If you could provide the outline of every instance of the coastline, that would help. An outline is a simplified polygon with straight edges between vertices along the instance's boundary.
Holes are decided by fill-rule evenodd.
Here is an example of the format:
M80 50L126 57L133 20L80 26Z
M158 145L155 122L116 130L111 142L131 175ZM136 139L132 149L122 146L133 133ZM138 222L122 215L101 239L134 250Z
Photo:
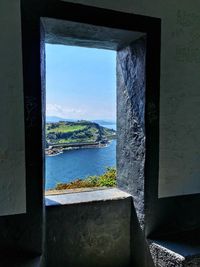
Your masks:
M74 150L82 149L87 148L100 148L107 147L112 140L114 140L114 138L103 143L99 142L89 143L78 143L80 144L75 143L67 144L62 144L58 145L58 144L50 146L49 148L45 149L45 155L48 156L56 156L63 153L63 151Z

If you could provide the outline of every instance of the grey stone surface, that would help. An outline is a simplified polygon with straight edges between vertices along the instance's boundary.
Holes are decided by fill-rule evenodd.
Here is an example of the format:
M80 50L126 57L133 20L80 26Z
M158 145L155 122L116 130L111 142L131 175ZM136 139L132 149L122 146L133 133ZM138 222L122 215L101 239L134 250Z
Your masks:
M164 247L159 244L152 242L149 243L150 250L154 263L156 267L183 267L183 263L185 259L184 257Z
M183 243L173 242L173 243L168 241L162 242L158 241L154 242L150 241L149 244L150 250L154 263L155 267L199 267L200 265L200 255L199 246L185 246L187 245Z
M131 196L125 192L122 191L116 188L111 188L113 189L96 190L87 192L69 193L53 195L47 195L45 198L46 206L57 205L74 204L90 202L99 201L113 200L124 199Z
M177 236L173 241L169 240L156 240L156 244L161 247L165 248L170 251L172 251L177 254L185 258L190 257L195 257L195 256L200 254L200 245L197 240L196 243L192 242L192 240L186 240L188 241L183 240L179 240ZM198 237L197 238L198 240Z
M137 39L144 34L143 33L132 31L118 29L110 28L82 23L61 20L49 18L42 18L43 26L44 24L46 34L45 35L45 41L48 43L60 44L69 45L75 45L89 47L117 50L123 47L128 45L132 41Z
M145 43L146 45L145 36L132 43L124 49L118 51L117 56L117 130L118 134L117 153L117 162L118 178L117 178L119 187L130 193L133 197L137 215L142 227L144 223L144 174L145 152L145 139L144 120L145 98Z
M46 266L51 267L119 267L127 267L130 263L130 238L131 198L120 200L104 201L60 206L50 206L46 208Z

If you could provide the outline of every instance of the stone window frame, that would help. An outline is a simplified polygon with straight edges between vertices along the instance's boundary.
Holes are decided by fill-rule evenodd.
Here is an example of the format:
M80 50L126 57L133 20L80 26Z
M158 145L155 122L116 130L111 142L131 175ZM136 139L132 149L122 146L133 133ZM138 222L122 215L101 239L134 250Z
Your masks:
M44 175L45 171L44 158L44 144L45 138L44 134L45 94L45 63L44 58L45 52L44 48L45 40L45 35L44 28L41 22L41 18L48 18L66 21L70 21L114 29L125 30L135 32L141 32L146 34L146 70L145 111L145 155L144 178L144 212L146 215L146 220L152 216L152 208L158 197L158 180L159 158L159 99L160 77L160 65L161 21L159 18L155 18L133 14L125 13L88 6L79 5L56 0L47 2L38 1L36 6L32 0L28 4L23 0L21 8L22 10L22 37L23 59L24 89L25 111L25 126L26 148L26 187L28 207L37 198L38 203L42 208L44 201Z

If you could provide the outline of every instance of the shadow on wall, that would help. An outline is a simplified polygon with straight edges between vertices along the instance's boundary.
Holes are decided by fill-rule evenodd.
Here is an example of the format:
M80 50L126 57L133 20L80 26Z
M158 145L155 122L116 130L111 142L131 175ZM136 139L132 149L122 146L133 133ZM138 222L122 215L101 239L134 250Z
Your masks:
M131 207L131 241L132 239L131 246L131 260L132 258L131 266L134 267L154 267L156 266L153 261L149 247L147 239L145 237L144 232L138 220L134 205L132 200Z

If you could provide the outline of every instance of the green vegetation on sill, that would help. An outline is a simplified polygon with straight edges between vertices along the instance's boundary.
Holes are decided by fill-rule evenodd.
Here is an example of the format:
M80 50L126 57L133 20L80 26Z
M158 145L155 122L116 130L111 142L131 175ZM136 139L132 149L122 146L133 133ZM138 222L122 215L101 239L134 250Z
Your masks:
M69 183L58 183L55 188L55 190L62 190L69 189L95 187L112 187L116 186L116 168L110 167L109 166L106 170L106 172L101 175L97 176L89 176L85 179L77 179Z

